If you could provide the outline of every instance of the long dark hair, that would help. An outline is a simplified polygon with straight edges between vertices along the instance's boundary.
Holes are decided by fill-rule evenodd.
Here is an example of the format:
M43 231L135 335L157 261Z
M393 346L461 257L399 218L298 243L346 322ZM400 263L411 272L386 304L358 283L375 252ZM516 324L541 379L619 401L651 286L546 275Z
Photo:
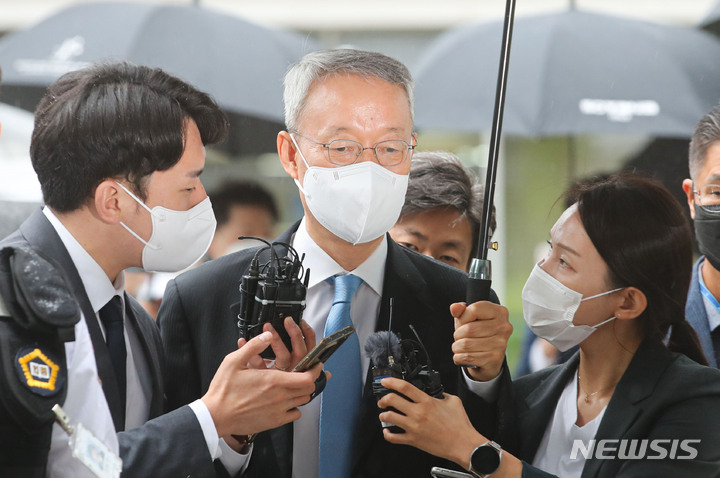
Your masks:
M613 287L636 287L644 293L647 299L647 309L635 320L640 320L646 340L661 341L668 335L668 330L672 327L668 344L670 350L682 353L699 363L707 365L695 332L685 319L685 306L692 273L692 238L690 226L679 203L666 188L656 181L627 174L623 174L578 186L569 193L578 205L578 211L584 227L596 249L607 265Z

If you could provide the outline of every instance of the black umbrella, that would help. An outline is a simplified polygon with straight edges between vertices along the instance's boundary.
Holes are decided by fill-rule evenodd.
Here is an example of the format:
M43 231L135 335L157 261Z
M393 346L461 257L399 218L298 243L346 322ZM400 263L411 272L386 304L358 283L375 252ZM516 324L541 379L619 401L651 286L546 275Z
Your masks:
M699 27L716 35L720 35L720 2L717 2L711 9L708 13L699 24Z
M690 136L697 120L720 100L720 43L710 35L700 31L571 10L566 12L518 18L515 25L503 130L506 134L524 136L556 136L572 134L629 132L662 136ZM440 36L415 68L416 88L416 121L418 128L476 131L490 130L496 69L502 24L495 22L458 28Z
M3 69L2 100L32 110L46 87L64 73L102 59L122 59L163 69L212 94L223 109L241 117L230 119L246 128L259 126L270 131L273 137L265 147L274 149L274 136L283 123L282 80L288 66L306 53L317 49L316 44L305 36L268 28L234 17L196 6L165 5L141 3L110 2L81 4L65 9L28 29L14 33L0 39L0 63ZM258 136L255 130L248 140Z

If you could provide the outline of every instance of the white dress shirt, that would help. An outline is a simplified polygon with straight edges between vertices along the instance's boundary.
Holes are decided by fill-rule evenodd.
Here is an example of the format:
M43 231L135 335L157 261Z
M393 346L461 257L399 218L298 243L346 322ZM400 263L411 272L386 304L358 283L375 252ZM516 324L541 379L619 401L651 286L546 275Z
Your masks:
M561 394L552 417L540 443L532 465L546 472L564 478L580 478L585 464L584 454L579 453L575 459L570 458L574 440L582 440L585 447L594 439L605 412L606 407L592 420L581 427L576 425L577 417L577 372Z
M75 341L65 344L68 373L68 385L67 396L63 406L72 424L81 423L106 445L113 453L118 454L119 446L111 414L103 392L95 361L94 351L84 315L75 326ZM124 274L120 274L113 284L99 265L48 208L44 207L43 212L59 236L78 272L89 300L97 317L98 311L116 294L122 299L124 312ZM127 353L126 430L141 426L148 420L152 387L150 369L137 333L131 322L124 320L124 329ZM68 434L56 423L52 430L51 447L48 459L48 476L55 478L78 478L95 476L72 456L68 443ZM221 457L222 449L213 420L206 406L200 399L190 405L200 424L212 459ZM102 322L97 319L104 334Z
M334 299L334 286L325 280L336 275L351 273L361 278L363 282L358 289L351 303L351 319L357 333L361 352L367 339L375 330L380 307L388 245L386 236L368 259L352 271L346 271L315 243L308 233L304 218L299 226L292 243L299 255L305 254L304 267L310 269L310 280L306 300L307 304L302 318L314 329L318 342L324 335L325 323ZM319 397L301 408L302 417L294 423L292 477L297 478L315 478L318 474L319 424L321 401ZM367 371L369 364L369 358L361 354L362 370ZM363 374L363 383L367 375Z

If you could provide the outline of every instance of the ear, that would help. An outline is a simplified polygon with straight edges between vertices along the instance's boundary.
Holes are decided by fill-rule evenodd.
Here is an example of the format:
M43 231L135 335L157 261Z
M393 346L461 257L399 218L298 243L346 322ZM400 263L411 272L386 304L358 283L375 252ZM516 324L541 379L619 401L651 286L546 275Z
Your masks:
M695 212L694 209L694 202L693 181L690 179L684 179L682 185L684 191L686 195L691 217L694 219Z
M121 189L115 181L111 179L107 179L99 184L95 191L94 200L95 215L102 221L109 224L118 224L122 219L122 212L124 201Z
M298 173L297 158L298 156L296 148L288 132L286 131L282 131L278 133L277 140L277 148L280 160L283 167L287 174L294 179L298 179L299 175Z
M634 287L627 287L619 292L622 298L619 306L615 309L614 314L618 320L627 320L634 319L640 315L647 307L647 299L644 293L640 290Z

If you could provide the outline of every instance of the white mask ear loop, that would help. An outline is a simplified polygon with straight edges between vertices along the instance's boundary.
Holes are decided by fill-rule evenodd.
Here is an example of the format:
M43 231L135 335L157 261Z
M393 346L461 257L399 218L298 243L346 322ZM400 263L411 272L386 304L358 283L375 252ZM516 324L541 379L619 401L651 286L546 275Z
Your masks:
M623 289L622 286L621 288L617 288L613 290L608 291L598 294L585 298L584 298L580 301L583 301L603 296ZM596 329L605 324L617 318L618 317L614 316L600 323L593 326L591 326L595 329Z
M152 210L142 201L134 194L124 186L120 183L116 181L116 183L119 186L126 192L139 204L149 212L152 214Z
M146 246L156 250L158 248L151 245L130 228L122 221L120 221L120 225L124 228ZM139 199L139 198L120 183L116 181L116 185L117 184L126 192L139 204L148 211L152 216L152 210Z
M581 301L584 301L607 295L614 292L624 289L624 287L620 287L622 288L617 288L613 290L608 291L598 294L588 297L581 299Z
M593 326L591 326L595 329L596 329L609 322L616 319L618 317L614 316L600 323Z
M301 158L306 166L307 169L311 169L304 155L300 149L294 137L293 133L289 133L290 138L294 145ZM297 186L302 193L307 197L308 195L300 183L298 179L293 180Z

